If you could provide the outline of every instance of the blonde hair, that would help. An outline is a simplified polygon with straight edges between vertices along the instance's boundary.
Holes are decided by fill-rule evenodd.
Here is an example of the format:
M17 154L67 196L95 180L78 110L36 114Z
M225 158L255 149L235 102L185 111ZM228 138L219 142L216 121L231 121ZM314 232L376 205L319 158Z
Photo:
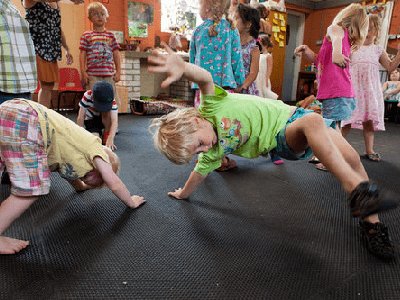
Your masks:
M193 134L198 130L198 126L194 118L203 118L195 107L190 108L176 109L176 110L164 116L153 120L149 128L153 135L154 146L171 161L176 164L185 164L190 162L193 156L194 146Z
M107 8L101 3L99 2L93 2L89 4L87 8L89 18L94 12L101 10L108 19L109 15Z
M369 17L369 26L373 25L377 33L376 32L376 37L374 43L377 44L378 42L381 26L381 21L379 16L375 14L370 14Z
M361 4L356 3L352 3L340 11L333 20L332 24L341 26L349 31L349 35L353 51L357 50L363 44L368 32L369 19L366 12L365 8L363 8Z
M234 29L235 25L229 14L230 2L230 0L204 0L203 3L208 9L212 14L211 18L209 19L213 20L213 25L210 26L208 32L209 32L209 36L217 36L218 32L216 28L220 22L223 16L225 16L227 20L230 24L232 29Z

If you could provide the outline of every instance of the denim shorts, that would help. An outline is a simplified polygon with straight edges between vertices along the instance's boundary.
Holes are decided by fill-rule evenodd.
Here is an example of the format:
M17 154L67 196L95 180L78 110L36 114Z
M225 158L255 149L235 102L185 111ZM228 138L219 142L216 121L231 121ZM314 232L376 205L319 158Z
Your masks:
M347 98L342 97L338 98L326 99L322 101L322 113L325 118L337 121L348 120L351 116L356 106L356 100L353 98Z
M276 137L277 145L275 149L278 155L283 158L289 160L303 160L308 158L312 155L312 151L310 147L307 147L303 152L299 153L295 153L289 146L286 141L286 130L287 126L294 122L294 121L303 117L315 111L302 108L297 108L293 114L288 120L285 127L280 130ZM330 119L323 118L326 126L329 127L335 128L335 121Z
M0 90L0 104L8 100L11 100L17 98L22 98L30 100L31 98L31 94L29 93L16 93L16 94L1 92Z

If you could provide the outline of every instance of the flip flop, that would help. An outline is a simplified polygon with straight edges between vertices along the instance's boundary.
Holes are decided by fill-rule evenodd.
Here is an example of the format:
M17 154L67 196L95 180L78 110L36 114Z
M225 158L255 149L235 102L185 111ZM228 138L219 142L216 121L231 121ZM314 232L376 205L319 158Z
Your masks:
M226 162L223 162L219 168L215 170L218 172L223 172L228 171L237 167L237 164L235 160L231 160L227 155L226 158Z

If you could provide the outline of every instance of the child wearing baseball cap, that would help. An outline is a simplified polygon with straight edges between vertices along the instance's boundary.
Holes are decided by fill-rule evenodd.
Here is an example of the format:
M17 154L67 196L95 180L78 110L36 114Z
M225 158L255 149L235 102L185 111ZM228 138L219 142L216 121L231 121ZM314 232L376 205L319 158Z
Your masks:
M116 149L114 141L118 126L118 108L116 100L114 98L114 94L112 85L105 81L98 81L93 85L93 89L86 91L83 97L79 103L79 107L80 107L77 119L77 124L82 127L84 127L90 132L102 138L103 145L107 146L112 150Z

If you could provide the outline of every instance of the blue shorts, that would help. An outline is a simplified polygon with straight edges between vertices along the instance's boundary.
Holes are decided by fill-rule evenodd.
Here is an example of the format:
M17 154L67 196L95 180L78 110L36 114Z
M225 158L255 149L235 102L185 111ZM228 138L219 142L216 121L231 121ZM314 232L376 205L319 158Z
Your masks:
M286 141L286 129L288 125L294 122L294 121L303 117L306 115L314 112L313 110L309 110L302 108L297 108L293 114L288 120L284 128L280 130L276 137L277 145L275 149L278 155L283 158L289 160L303 160L308 158L312 155L312 151L310 147L307 147L303 152L299 153L295 153L289 146ZM323 118L325 123L327 127L335 128L335 121L330 119Z
M329 119L337 121L348 120L351 116L353 112L356 107L356 100L353 98L347 98L342 97L338 98L326 99L322 101L322 111L323 117Z
M31 94L29 93L19 93L15 94L2 92L0 90L0 104L8 100L11 100L15 98L22 98L30 100L31 98Z

